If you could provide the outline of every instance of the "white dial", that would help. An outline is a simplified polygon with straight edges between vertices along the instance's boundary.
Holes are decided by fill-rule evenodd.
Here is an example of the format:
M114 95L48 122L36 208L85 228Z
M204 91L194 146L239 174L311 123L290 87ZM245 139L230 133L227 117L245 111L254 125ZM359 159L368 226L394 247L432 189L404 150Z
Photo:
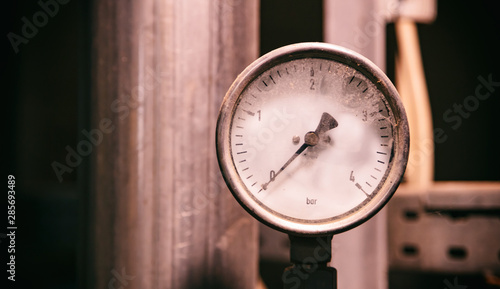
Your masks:
M369 218L389 199L400 179L406 163L408 143L406 118L396 95L389 95L378 80L381 76L374 77L365 69L324 52L317 52L318 44L308 44L310 53L304 53L304 45L292 46L277 52L246 69L251 72L246 79L241 74L224 100L227 108L223 105L218 127L218 150L223 149L228 158L220 159L223 153L219 150L219 159L226 181L236 197L244 207L262 221L287 232L303 234L318 234L342 231ZM297 50L303 52L294 57L282 55L292 55ZM401 126L407 131L401 135Z

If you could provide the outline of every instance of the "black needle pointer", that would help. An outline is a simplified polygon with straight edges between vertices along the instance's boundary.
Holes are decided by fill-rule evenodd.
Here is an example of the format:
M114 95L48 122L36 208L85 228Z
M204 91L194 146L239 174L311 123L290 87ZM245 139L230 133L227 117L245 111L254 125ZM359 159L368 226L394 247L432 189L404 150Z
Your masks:
M283 166L277 172L273 171L270 172L270 180L266 183L262 185L262 189L266 190L268 185L275 180L276 177L294 160L308 147L317 145L322 134L338 126L337 122L328 112L324 112L318 125L315 131L307 132L304 138L304 142L301 146Z

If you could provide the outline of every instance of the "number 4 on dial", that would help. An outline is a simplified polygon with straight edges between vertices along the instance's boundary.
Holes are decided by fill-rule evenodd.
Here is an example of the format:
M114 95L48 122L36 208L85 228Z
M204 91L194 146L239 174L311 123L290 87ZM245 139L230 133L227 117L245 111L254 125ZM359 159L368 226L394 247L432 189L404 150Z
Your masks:
M350 176L350 181L355 182L355 178L353 172L354 171L351 171Z

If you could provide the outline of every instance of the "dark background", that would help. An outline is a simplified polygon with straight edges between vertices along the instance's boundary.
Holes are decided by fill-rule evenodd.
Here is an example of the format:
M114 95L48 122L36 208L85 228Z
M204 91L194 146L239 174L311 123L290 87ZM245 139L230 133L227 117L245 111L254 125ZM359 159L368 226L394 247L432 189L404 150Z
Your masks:
M67 145L74 148L88 119L91 24L90 3L74 0L59 7L59 11L25 44L19 44L19 52L15 53L7 37L9 31L22 36L23 17L30 19L40 8L35 1L6 1L1 9L2 29L2 55L0 64L5 125L3 141L3 164L4 176L11 174L16 177L16 221L18 225L16 240L17 284L39 288L76 288L77 280L80 232L83 221L81 210L81 192L85 190L82 170L64 174L64 181L60 184L51 166L54 161L64 163ZM456 103L461 105L467 96L474 95L479 76L486 78L491 73L494 81L500 81L500 23L497 19L499 5L493 0L474 1L439 1L437 20L431 24L419 25L419 30L422 52L432 108L434 127L443 129L448 137L445 142L436 144L436 180L500 180L500 87L486 100L482 101L456 131L443 118L443 113ZM306 41L322 41L322 2L318 0L264 0L261 5L261 53L292 43ZM454 275L418 274L409 272L391 272L391 288L443 288L443 277L453 281ZM393 25L387 27L388 37L388 75L393 76L393 59L396 48ZM459 284L471 285L479 282L477 276L465 276ZM6 240L0 234L1 261L6 260ZM5 226L1 226L0 233L5 233Z

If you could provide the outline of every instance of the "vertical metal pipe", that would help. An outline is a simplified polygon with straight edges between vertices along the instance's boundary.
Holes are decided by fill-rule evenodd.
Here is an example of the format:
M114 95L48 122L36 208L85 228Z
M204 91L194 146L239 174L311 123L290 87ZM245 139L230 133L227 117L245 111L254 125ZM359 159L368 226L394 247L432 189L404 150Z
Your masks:
M338 288L348 289L369 288L383 289L388 287L387 275L388 267L387 228L387 214L385 208L374 217L366 223L352 230L334 237L332 247L332 262L338 271ZM334 0L324 0L324 36L325 42L341 45L362 54L371 60L379 67L385 69L385 35L386 17L394 13L398 1L384 0L354 0L350 1Z
M324 38L326 42L340 45L355 51L367 57L382 69L385 69L385 59L386 54L385 45L386 28L387 19L395 13L398 6L398 1L390 0L353 0L349 1L333 0L324 0Z
M220 102L231 82L242 69L258 56L258 1L226 0L211 1L199 0L136 0L128 1L96 0L93 9L92 106L93 110L91 135L95 140L96 145L92 162L91 183L89 241L90 254L88 268L89 288L254 288L257 281L258 241L256 224L239 206L228 192L219 174L215 153L215 123Z

